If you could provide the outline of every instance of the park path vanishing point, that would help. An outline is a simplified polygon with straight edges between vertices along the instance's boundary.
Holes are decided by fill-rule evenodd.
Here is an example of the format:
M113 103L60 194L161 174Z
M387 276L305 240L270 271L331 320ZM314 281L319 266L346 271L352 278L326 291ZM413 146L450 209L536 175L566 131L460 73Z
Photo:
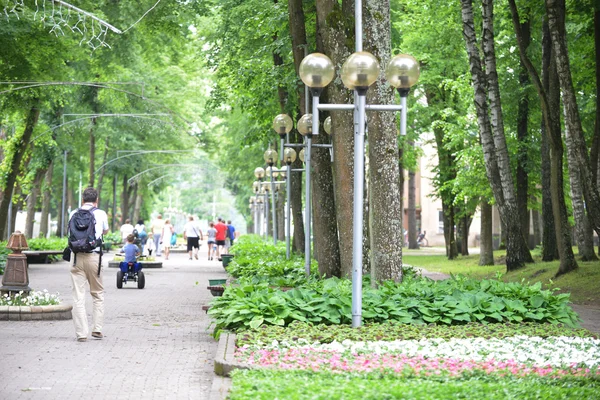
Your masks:
M200 260L188 260L188 253L172 253L161 269L145 269L146 287L142 291L131 281L121 290L116 288L116 268L106 268L114 253L105 254L103 276L105 291L105 319L103 332L106 336L102 341L88 338L87 342L77 342L72 321L0 321L0 400L23 399L211 399L220 397L210 393L215 378L213 361L218 344L209 334L210 317L200 308L213 298L206 288L209 279L225 278L226 274L220 262L207 260L203 251ZM69 265L63 261L50 264L32 264L29 269L30 287L36 291L46 289L52 293L59 292L63 303L72 304ZM88 293L86 307L91 321L91 298Z

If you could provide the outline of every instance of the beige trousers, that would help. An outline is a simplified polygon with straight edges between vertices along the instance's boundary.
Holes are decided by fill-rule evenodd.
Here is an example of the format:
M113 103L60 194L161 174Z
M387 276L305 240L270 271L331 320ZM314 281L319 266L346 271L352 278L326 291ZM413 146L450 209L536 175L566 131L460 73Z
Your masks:
M89 283L90 293L93 299L92 328L92 332L102 332L104 313L104 295L102 279L102 274L98 275L99 253L78 253L75 258L76 262L71 269L73 304L73 320L77 338L87 338L89 333L88 322L85 307L85 301L86 283Z

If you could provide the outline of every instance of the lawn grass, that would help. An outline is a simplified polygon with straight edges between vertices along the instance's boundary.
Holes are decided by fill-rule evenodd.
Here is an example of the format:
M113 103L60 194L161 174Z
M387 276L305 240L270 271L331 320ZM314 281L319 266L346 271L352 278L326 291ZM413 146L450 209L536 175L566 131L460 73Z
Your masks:
M546 289L559 288L559 293L571 293L571 301L576 304L600 306L600 261L590 262L584 262L578 261L579 269L554 279L559 267L559 261L542 262L540 257L539 250L532 251L535 263L529 264L524 268L507 273L504 262L505 250L494 251L495 266L478 266L479 255L461 256L454 260L448 260L443 252L439 254L428 254L420 255L419 251L409 250L404 250L403 259L403 264L423 268L432 272L439 272L447 274L461 274L480 279L495 277L498 273L502 273L502 279L507 282L511 282L524 280L531 283L541 282Z
M233 400L280 399L292 400L299 399L321 399L325 400L342 399L346 400L357 399L482 399L490 400L523 399L591 399L598 398L598 384L594 381L565 381L550 379L530 379L483 377L475 377L463 380L438 378L426 379L406 379L392 375L370 374L362 375L354 374L315 373L306 371L238 370L233 374L232 387L229 398Z

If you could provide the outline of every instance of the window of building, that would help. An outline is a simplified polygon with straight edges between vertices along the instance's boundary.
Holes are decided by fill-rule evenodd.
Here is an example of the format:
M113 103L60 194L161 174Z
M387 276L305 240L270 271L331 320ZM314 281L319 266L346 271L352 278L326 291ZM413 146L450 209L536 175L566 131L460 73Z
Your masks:
M444 232L444 214L442 210L438 210L438 232L439 234L443 234Z

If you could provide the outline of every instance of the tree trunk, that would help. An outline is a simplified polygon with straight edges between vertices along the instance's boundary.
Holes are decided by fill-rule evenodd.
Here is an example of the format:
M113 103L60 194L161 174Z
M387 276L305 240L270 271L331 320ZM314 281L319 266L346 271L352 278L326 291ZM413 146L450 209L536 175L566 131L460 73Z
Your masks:
M575 222L575 234L579 255L582 261L597 261L598 259L594 251L593 238L593 232L590 228L588 217L586 214L585 207L581 185L581 177L578 170L576 156L573 146L573 141L569 131L568 126L565 126L565 141L567 149L567 160L569 169L569 173L573 214Z
M539 75L533 66L521 41L520 20L514 0L509 0L513 23L517 37L520 55L522 62L526 67L540 98L543 119L544 123L543 130L547 136L549 146L550 186L549 194L552 205L552 215L554 222L555 241L560 261L558 275L577 268L577 264L573 255L563 188L563 172L562 165L563 147L560 129L560 90L557 85L556 66L556 59L553 55L548 25L545 20L543 27L542 50L542 60L543 82L539 80ZM543 257L548 258L552 255L552 248L544 249ZM547 177L547 170L542 164L542 183ZM544 229L545 240L551 227L545 224ZM545 222L549 217L547 204L544 211ZM544 140L542 140L542 161L544 161ZM548 192L543 190L543 193L546 197Z
M400 189L397 185L399 174L397 162L398 156L397 131L394 112L375 112L368 115L368 133L370 146L368 146L369 170L369 192L371 275L374 282L389 280L401 281L402 277L402 234L402 215ZM389 0L366 0L363 9L365 33L364 49L374 55L382 65L386 65L391 57L391 29ZM394 94L384 78L380 77L369 90L367 97L367 104L394 104Z
M596 182L592 179L592 170L587 151L587 147L584 135L571 76L564 25L565 7L564 0L546 0L546 6L548 17L548 23L554 52L565 112L565 123L572 138L577 168L581 176L582 187L591 224L596 232L600 235L600 196Z
M517 139L519 143L517 154L516 187L516 196L522 233L528 243L529 242L530 220L530 216L528 208L528 200L529 196L528 191L529 179L528 181L529 170L528 166L529 162L528 154L529 150L529 133L528 129L529 109L529 99L528 88L530 84L529 76L526 68L521 60L519 75L520 93L517 114ZM521 40L524 48L528 49L531 39L529 15L526 20L521 20Z
M20 169L21 162L31 139L32 134L39 117L40 111L39 106L40 102L38 98L34 98L31 102L32 105L25 120L25 127L20 139L19 145L15 146L14 153L5 174L5 179L2 200L0 203L0 239L7 236L7 225L7 221L9 205Z
M354 121L352 112L345 111L331 113L332 123L332 140L335 157L335 161L333 165L336 213L339 236L339 247L341 263L341 276L352 276L353 200L353 168L354 146ZM348 43L352 43L354 22L353 15L353 2L349 0L343 0L341 7L337 0L321 0L316 2L317 24L317 50L328 55L336 66L342 65L352 51L348 47ZM320 100L326 102L340 104L350 103L352 98L351 91L347 90L339 79L335 79L325 90Z
M417 230L416 207L416 183L415 174L412 170L408 172L409 177L408 190L408 205L407 209L408 227L408 249L418 249L417 240Z
M48 222L50 210L50 205L52 194L52 179L54 167L54 162L53 159L50 163L46 172L45 181L43 192L42 209L41 216L40 229L40 233L39 237L44 238L48 237Z
M298 77L299 66L304 56L307 44L305 22L305 18L301 0L288 0L288 9L290 32L292 40L292 51L296 74ZM296 173L291 173L291 180L290 184L291 190L290 196L291 206L291 212L294 225L293 240L293 248L296 253L303 253L305 249L305 238L302 201L302 174ZM305 105L305 93L303 85L298 84L297 88L298 106L297 115L292 115L292 119L298 119L300 115L304 115L307 111ZM294 129L289 135L290 143L302 143L302 138ZM300 169L304 167L301 161L298 158L290 167L294 169Z
M534 247L540 246L542 235L540 217L540 213L537 209L533 209L531 218L532 218L533 229L534 243ZM536 198L532 198L533 205L534 204L538 203Z
M455 210L453 206L449 205L442 201L443 219L443 226L446 248L446 255L449 260L455 260L458 256L458 249L456 241L454 225L455 225Z
M36 173L34 179L32 183L31 190L28 196L26 205L27 209L26 223L25 228L25 234L26 238L33 238L33 232L35 220L35 215L38 197L41 190L42 181L45 174L48 168L43 169L39 169Z
M481 222L480 245L480 252L479 265L481 266L494 265L493 244L493 232L492 205L484 199L481 200Z
M139 190L139 189L136 188L136 192L134 208L132 222L132 224L135 224L140 220L141 210L143 198ZM108 206L108 201L107 204Z
M122 225L126 222L124 221L130 217L128 213L130 206L130 199L132 188L128 183L128 178L124 174L122 184L121 207L121 214L120 225Z
M112 218L111 222L112 222L111 226L113 231L117 231L119 227L119 222L117 219L117 213L116 215L117 207L117 177L116 173L113 177L113 191L112 214L111 218Z
M475 104L479 125L480 136L483 148L487 176L491 184L506 235L507 251L506 260L507 270L511 271L523 267L524 263L533 261L521 230L515 196L514 189L504 134L497 76L495 65L495 55L493 39L493 7L489 0L483 0L484 12L483 43L486 65L486 74L482 71L481 60L477 44L471 0L462 0L463 33L467 46L475 96ZM487 101L488 94L490 101L489 109ZM485 90L489 86L489 91Z
M472 222L472 216L467 214L465 209L464 216L460 218L461 232L462 233L461 240L461 256L469 256L468 244L469 246L468 240L469 236L470 226Z
M103 202L102 195L103 182L106 170L106 168L102 168L99 173L98 178L98 182L96 188L98 192L98 200L99 208L105 209L108 204L108 200L105 202ZM107 136L104 143L104 149L102 161L102 166L106 163L108 159L109 145L109 138Z

